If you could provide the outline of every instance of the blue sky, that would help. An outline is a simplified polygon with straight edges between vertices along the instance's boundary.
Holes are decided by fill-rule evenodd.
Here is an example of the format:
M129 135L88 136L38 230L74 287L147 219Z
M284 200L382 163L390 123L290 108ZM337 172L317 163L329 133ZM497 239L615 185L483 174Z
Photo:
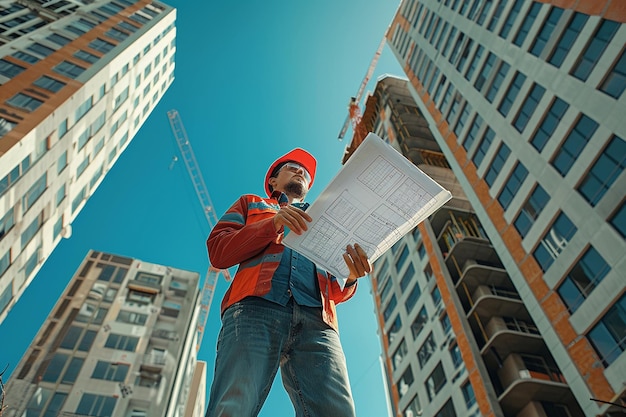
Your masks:
M336 139L346 117L348 100L355 94L399 3L375 0L259 1L225 2L172 0L165 2L177 8L177 44L175 81L73 224L73 237L62 241L0 328L0 365L8 364L11 373L88 250L104 251L205 274L208 266L205 244L209 229L182 160L171 163L178 150L166 116L169 109L179 110L218 215L222 214L241 193L263 194L263 179L270 162L295 147L306 148L318 158L318 174L308 200L314 199L341 167L341 159L350 134L342 142ZM340 331L359 417L385 417L387 410L379 358L381 350L369 281L364 280L354 298L339 306ZM228 285L221 280L216 289L198 359L208 361L208 386L212 379L216 339L219 328L219 304ZM260 417L293 415L291 404L277 377ZM404 75L389 49L385 48L366 92L374 88L376 77L386 73Z

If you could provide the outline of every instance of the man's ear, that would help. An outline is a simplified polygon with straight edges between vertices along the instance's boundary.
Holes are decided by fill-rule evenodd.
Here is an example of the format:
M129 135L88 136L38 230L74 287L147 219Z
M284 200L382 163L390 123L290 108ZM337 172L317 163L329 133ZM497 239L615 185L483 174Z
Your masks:
M277 181L276 177L270 177L269 182L268 180L269 185L273 188L275 188L276 181Z

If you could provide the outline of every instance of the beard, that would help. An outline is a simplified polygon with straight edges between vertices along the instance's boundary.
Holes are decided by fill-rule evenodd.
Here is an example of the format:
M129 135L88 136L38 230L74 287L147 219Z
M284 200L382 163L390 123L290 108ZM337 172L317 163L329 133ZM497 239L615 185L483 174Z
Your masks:
M286 184L284 192L288 195L298 199L303 199L306 195L308 190L306 190L302 183L295 181L291 181Z

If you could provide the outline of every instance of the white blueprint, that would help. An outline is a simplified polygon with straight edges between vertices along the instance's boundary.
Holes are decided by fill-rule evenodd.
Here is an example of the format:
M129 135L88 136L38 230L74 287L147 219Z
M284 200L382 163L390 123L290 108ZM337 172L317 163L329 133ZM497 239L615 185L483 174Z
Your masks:
M347 245L357 243L363 248L373 262L401 238L438 209L451 198L451 194L375 134L370 133L335 177L306 211L313 219L307 231L301 235L288 232L282 243L304 255L321 267L336 276L343 288L349 272L343 258Z

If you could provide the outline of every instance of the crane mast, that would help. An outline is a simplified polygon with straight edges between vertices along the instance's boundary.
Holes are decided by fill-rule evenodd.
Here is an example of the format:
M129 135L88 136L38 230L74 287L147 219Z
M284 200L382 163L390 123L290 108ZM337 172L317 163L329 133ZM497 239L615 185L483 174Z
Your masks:
M205 218L210 228L214 227L218 220L214 207L191 145L189 141L181 118L177 110L173 109L167 112L169 121L179 149L187 170L191 179L196 193L202 207ZM197 327L197 340L196 351L200 348L205 328L209 310L211 305L217 281L221 273L227 281L232 280L229 271L216 268L209 264L202 289L201 298L200 310Z

